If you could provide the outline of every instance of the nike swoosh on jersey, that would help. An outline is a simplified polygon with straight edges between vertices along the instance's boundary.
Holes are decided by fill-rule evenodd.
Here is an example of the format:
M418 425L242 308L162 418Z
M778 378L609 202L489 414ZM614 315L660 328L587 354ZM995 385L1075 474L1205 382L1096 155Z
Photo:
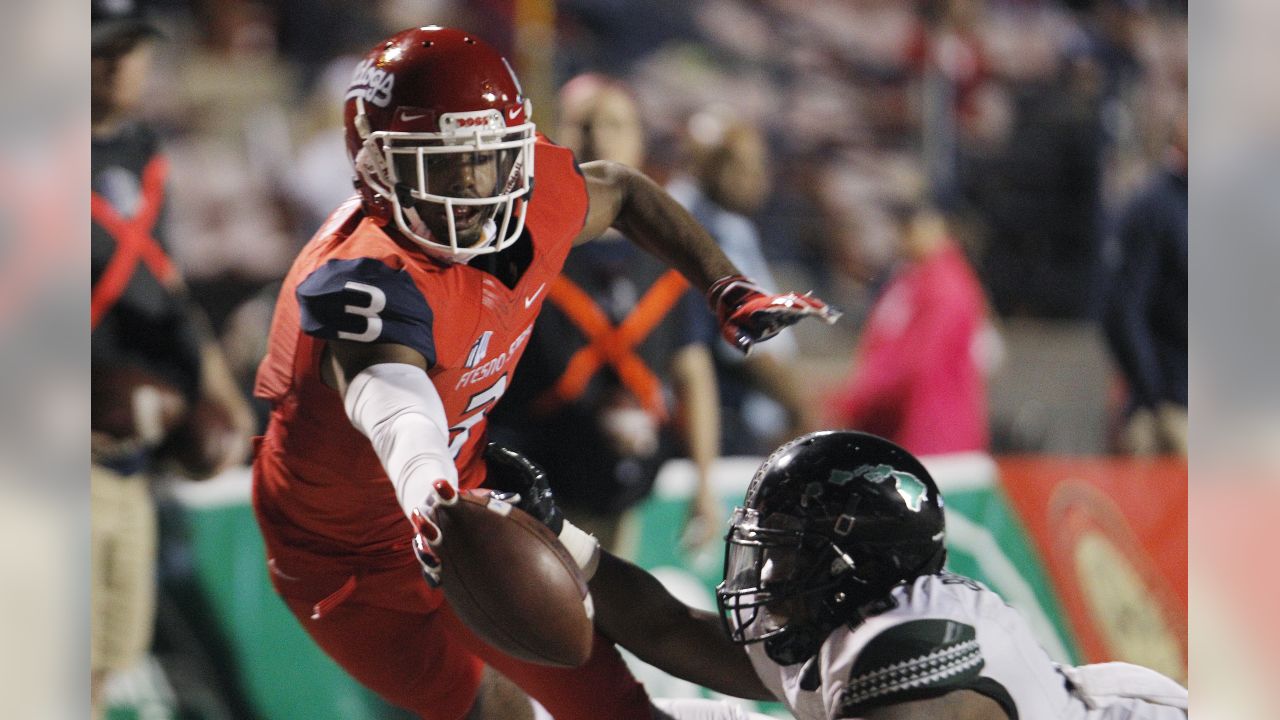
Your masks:
M528 296L524 299L524 306L526 309L530 308L533 303L541 293L545 287L545 282L539 286L539 287L532 295Z

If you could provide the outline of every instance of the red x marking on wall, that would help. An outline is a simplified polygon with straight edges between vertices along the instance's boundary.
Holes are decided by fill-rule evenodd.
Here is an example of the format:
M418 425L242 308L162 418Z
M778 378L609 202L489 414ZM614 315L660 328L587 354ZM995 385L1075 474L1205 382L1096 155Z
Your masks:
M172 262L152 234L163 203L164 183L168 167L164 156L156 156L145 167L142 174L142 201L138 210L132 217L126 218L101 195L91 191L91 218L104 228L116 241L116 250L98 281L92 288L91 305L91 328L95 328L124 293L139 263L144 263L161 282L167 285L176 280L177 274Z
M660 277L638 302L628 317L615 327L587 293L564 276L558 276L549 289L548 299L561 309L583 334L588 343L571 357L563 374L554 386L539 401L540 408L545 410L573 400L584 392L593 375L607 363L613 367L621 381L642 406L656 417L666 419L667 413L660 380L634 351L675 305L688 287L687 281L674 269Z

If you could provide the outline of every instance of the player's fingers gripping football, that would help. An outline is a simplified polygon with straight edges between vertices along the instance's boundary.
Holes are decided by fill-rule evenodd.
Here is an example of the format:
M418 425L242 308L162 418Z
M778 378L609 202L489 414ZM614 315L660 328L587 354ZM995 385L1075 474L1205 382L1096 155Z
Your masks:
M447 480L436 480L432 486L432 490L422 504L412 510L411 519L415 533L412 543L414 553L421 567L425 580L433 587L438 587L440 583L441 562L432 550L442 542L443 534L434 518L437 507L455 505L458 501L458 491Z
M774 295L768 293L753 281L740 275L734 275L717 280L708 291L708 298L721 326L722 335L733 345L744 352L748 352L754 343L769 339L785 328L810 315L832 324L843 314L809 292L802 295L792 292Z

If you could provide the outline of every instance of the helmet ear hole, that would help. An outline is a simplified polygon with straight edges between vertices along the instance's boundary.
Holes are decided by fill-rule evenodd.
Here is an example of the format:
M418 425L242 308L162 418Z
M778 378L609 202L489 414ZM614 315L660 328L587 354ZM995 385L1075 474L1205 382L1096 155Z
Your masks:
M384 183L386 175L384 171L385 163L380 153L370 149L369 145L364 145L358 151L353 161L358 177L365 182L372 182L376 189Z

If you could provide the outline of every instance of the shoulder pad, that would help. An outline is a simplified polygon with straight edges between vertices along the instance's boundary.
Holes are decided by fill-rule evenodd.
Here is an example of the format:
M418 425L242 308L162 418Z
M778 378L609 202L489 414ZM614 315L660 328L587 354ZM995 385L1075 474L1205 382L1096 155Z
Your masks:
M837 704L843 716L855 717L869 708L941 695L951 691L971 687L985 665L974 627L967 624L943 619L919 619L897 624L882 631L865 645L854 662L846 686L840 690Z
M363 342L395 343L407 346L423 354L431 367L436 360L433 332L433 314L425 298L407 271L394 269L375 258L329 260L297 286L296 295L299 304L302 330L315 337Z

